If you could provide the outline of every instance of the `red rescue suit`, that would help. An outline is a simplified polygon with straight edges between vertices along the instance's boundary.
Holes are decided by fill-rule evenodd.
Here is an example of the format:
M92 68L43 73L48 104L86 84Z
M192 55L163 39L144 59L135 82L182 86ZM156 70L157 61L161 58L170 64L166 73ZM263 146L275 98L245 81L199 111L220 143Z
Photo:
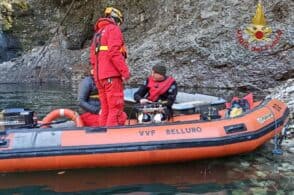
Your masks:
M123 111L124 107L123 86L123 79L128 79L130 75L129 69L125 61L125 54L123 50L124 44L122 33L118 25L110 18L102 18L97 21L95 28L95 33L92 42L90 50L90 61L93 67L95 83L99 91L99 95L101 104L101 111L99 120L100 120L99 124L102 126L108 125L106 126L124 125L125 121L127 117Z
M85 126L96 127L100 126L99 125L99 114L95 114L88 112L86 112L82 114L81 113L80 117L84 123Z
M157 101L158 100L160 95L164 94L171 86L174 82L175 81L174 78L170 77L166 78L165 80L160 82L156 82L152 76L151 75L148 79L149 97L148 95L147 99L153 102Z

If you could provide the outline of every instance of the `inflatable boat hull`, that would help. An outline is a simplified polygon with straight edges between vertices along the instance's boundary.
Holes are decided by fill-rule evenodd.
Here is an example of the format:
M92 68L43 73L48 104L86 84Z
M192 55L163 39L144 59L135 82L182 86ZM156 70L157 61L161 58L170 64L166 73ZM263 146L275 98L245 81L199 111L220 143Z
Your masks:
M34 129L6 130L2 144L0 148L0 172L33 171L40 170L67 169L97 167L122 166L128 166L144 164L166 163L227 156L250 152L254 150L281 132L288 119L289 111L285 104L277 100L266 100L249 112L238 117L226 119L227 118L209 121L203 121L197 120L197 115L182 116L174 117L172 121L158 124L138 124L115 127L101 127L97 128L81 127L57 129L59 128Z

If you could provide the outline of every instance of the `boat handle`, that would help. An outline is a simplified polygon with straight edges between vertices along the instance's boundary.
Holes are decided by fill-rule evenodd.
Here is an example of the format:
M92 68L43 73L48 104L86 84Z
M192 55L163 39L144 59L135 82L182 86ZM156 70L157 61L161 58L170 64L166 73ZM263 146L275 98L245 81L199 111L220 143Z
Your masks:
M107 128L105 127L86 127L85 129L86 133L103 133L107 132Z
M247 131L247 128L245 124L243 123L241 124L237 124L228 126L224 126L224 128L227 134L229 134L239 132Z

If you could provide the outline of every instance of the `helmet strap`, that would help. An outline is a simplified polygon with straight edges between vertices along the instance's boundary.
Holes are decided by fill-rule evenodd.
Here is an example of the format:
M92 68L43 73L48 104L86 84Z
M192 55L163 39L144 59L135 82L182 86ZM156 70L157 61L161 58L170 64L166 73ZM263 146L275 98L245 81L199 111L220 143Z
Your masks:
M116 24L120 26L121 24L121 20L116 17L112 17L110 16L115 22Z

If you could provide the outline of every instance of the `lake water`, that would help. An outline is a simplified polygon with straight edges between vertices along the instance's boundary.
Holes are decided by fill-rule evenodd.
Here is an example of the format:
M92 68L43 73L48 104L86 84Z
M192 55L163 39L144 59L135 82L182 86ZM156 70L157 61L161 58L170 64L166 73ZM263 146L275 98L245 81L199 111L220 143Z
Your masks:
M77 100L76 89L69 85L62 85L53 83L51 84L42 85L34 84L29 85L15 84L0 84L0 109L9 108L24 108L29 109L35 111L40 118L44 117L48 113L53 110L59 108L68 108L76 110L77 108Z
M176 194L265 194L294 194L294 189L293 180L294 176L293 163L293 155L287 153L282 156L276 156L272 155L273 144L267 143L253 153L224 158L205 160L183 163L130 167L69 170L48 171L23 173L14 173L0 174L0 194L18 195L27 194L31 195L48 194L127 194L131 195ZM58 84L40 85L21 85L0 85L0 109L15 107L22 107L29 108L37 113L40 119L53 109L60 108L69 108L74 110L78 109L76 105L76 88L71 86L62 86ZM225 98L230 98L233 92L229 91L211 90L202 90L198 91L211 95L218 95Z

